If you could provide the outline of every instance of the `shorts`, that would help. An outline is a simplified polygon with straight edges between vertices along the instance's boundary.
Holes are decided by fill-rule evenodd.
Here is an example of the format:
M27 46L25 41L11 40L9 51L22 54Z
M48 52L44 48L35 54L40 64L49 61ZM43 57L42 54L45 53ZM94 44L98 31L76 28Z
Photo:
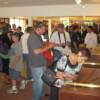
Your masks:
M9 71L9 75L12 80L18 80L20 76L20 72L15 70L15 69L10 68Z

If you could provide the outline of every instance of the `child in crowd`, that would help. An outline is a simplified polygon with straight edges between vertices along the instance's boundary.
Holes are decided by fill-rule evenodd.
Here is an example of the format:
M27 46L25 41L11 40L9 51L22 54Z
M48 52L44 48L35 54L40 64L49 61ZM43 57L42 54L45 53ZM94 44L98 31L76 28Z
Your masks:
M19 78L20 80L20 73L22 69L23 64L22 55L22 47L20 41L20 36L18 32L16 32L12 34L12 39L13 43L9 51L9 56L10 60L9 67L9 74L12 82L12 86L11 89L10 89L6 92L11 93L16 93L14 94L18 93L17 84L18 83L16 83Z

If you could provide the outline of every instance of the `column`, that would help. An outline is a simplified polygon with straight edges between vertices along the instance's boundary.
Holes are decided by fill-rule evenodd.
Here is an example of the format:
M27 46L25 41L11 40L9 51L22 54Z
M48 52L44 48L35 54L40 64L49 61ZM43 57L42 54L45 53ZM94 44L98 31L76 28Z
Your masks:
M32 17L30 16L28 16L28 26L33 26Z
M48 19L48 33L50 39L50 37L52 32L51 27L51 19Z

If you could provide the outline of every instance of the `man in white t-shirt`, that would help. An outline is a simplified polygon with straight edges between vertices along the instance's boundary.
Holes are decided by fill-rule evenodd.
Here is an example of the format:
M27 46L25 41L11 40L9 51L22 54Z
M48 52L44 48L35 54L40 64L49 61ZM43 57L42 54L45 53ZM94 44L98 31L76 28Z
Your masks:
M58 24L57 31L56 30L53 34L52 32L52 35L50 39L50 42L54 43L56 45L54 49L57 49L58 50L63 54L69 55L71 53L71 49L69 47L70 42L71 42L70 38L69 33L64 30L64 25L62 24Z
M33 31L33 28L31 27L27 27L24 34L22 35L21 39L22 47L23 59L24 65L27 69L27 80L31 80L32 78L31 71L29 67L28 57L29 51L28 52L27 42L30 35ZM20 88L20 89L24 89L27 82L28 81L22 80L22 82Z
M93 32L93 27L92 26L88 26L88 30L87 28L88 33L86 34L85 41L84 41L86 45L87 48L93 48L97 46L97 37L96 33Z

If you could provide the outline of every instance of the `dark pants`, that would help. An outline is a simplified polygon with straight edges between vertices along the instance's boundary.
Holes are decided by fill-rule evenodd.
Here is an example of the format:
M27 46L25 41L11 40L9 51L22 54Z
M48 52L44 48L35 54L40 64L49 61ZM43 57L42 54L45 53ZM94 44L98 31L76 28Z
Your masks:
M53 86L51 87L50 100L58 100L58 97L59 93L58 95L59 91L59 88Z
M3 68L2 71L8 75L9 73L9 59L2 59Z
M2 71L3 64L2 63L2 59L0 57L0 71Z

